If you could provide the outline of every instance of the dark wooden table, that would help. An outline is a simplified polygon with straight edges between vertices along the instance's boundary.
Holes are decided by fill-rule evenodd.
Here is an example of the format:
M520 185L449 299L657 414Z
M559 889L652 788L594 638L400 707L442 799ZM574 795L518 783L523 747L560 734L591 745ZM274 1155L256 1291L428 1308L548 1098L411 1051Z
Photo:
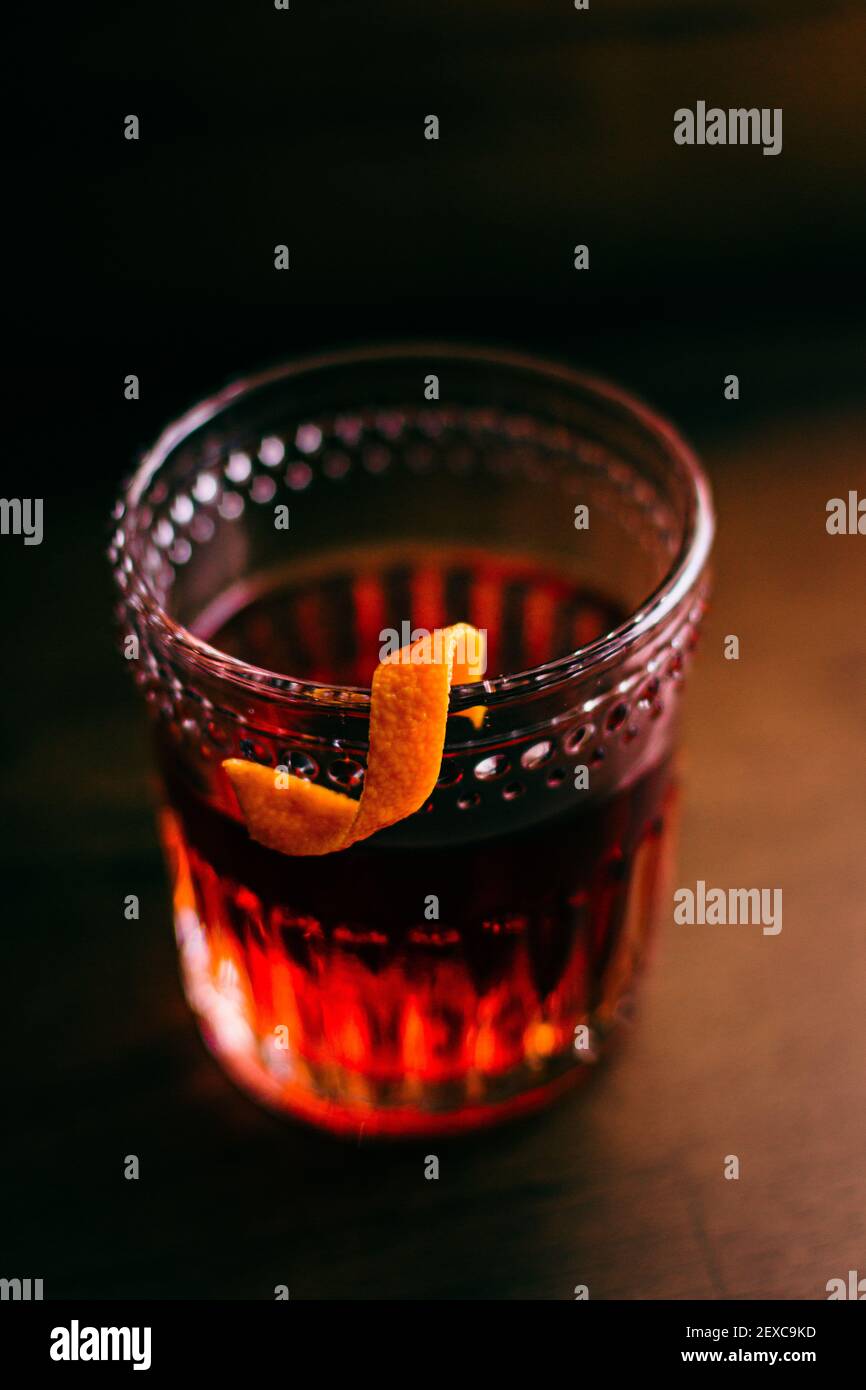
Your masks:
M692 428L714 478L720 522L715 605L687 703L687 784L677 883L782 887L785 926L774 938L753 927L666 926L629 1043L589 1087L528 1122L474 1139L386 1148L333 1141L267 1116L234 1090L201 1045L178 986L164 874L153 831L142 710L110 641L100 499L71 497L48 513L51 543L12 553L4 539L9 648L4 687L5 1006L2 1273L44 1278L46 1297L270 1298L281 1283L297 1298L567 1298L584 1282L593 1298L823 1298L828 1279L866 1268L866 1065L862 1031L866 996L866 741L864 735L866 539L826 535L825 501L863 483L864 409L832 406ZM141 896L141 921L124 920L125 894ZM440 1154L441 1180L424 1180L424 1155ZM740 661L723 660L723 636L740 636ZM140 1181L123 1180L125 1155L140 1157ZM725 1157L739 1157L740 1180L724 1179Z

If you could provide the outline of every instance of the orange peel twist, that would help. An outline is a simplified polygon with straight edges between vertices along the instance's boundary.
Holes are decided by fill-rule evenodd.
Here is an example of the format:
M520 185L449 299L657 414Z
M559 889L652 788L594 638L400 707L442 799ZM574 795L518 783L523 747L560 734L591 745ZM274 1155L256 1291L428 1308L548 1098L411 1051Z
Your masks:
M339 851L416 812L426 803L438 778L443 752L451 686L479 681L483 675L484 649L480 632L469 624L461 623L433 631L381 660L372 679L368 761L362 794L358 801L336 791L251 761L231 758L221 763L233 785L250 836L267 847L292 856L323 855ZM464 712L477 729L484 717L483 705Z

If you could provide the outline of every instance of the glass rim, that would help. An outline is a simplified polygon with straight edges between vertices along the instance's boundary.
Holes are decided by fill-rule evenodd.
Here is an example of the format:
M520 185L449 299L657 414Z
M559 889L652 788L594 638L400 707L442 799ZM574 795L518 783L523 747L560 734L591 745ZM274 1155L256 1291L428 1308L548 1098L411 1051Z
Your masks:
M488 705L549 687L573 676L582 675L630 649L674 612L699 579L708 559L716 527L710 483L693 449L665 418L637 397L598 376L580 371L556 360L495 347L436 340L420 340L340 349L300 357L236 379L197 403L165 427L144 456L121 493L124 514L135 512L148 485L173 451L196 430L215 419L229 407L263 387L310 372L394 359L442 357L457 361L518 370L587 395L616 408L644 430L678 466L689 489L687 512L680 544L663 578L623 622L589 643L534 667L470 684L451 687L451 712L477 705L481 689ZM144 617L155 625L190 662L214 675L284 700L306 699L318 706L344 706L348 701L356 708L370 707L370 687L307 681L241 660L203 640L169 614L145 583L138 601Z

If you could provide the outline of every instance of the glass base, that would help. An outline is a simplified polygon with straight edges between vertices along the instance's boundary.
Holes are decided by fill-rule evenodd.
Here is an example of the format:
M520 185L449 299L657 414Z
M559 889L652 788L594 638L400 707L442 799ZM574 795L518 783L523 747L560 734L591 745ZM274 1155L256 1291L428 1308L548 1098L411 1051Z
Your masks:
M458 1079L440 1082L407 1074L397 1082L374 1081L337 1064L325 1066L307 1062L275 1039L256 1037L247 1020L241 987L230 966L213 975L205 934L194 912L184 908L175 916L183 987L208 1049L239 1088L269 1110L344 1137L393 1138L457 1134L501 1124L543 1108L590 1077L602 1055L607 1056L632 1016L632 993L622 994L613 1013L586 1026L591 1045L580 1051L574 1048L495 1074L470 1071Z
M253 1042L225 1036L225 1019L201 1013L187 984L187 993L205 1043L228 1077L245 1093L272 1112L313 1126L341 1137L394 1139L458 1134L503 1124L541 1109L589 1078L594 1068L567 1055L549 1059L537 1070L522 1066L495 1077L470 1074L459 1082L438 1083L406 1077L398 1088L373 1082L336 1067L328 1078L314 1076L314 1070L295 1057L285 1063L286 1075L282 1080L264 1065ZM328 1090L317 1088L327 1080Z

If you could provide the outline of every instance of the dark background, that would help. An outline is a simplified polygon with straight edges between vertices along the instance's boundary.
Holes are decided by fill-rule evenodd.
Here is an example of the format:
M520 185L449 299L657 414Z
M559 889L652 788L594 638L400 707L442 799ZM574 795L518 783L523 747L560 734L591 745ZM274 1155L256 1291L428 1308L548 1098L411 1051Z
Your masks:
M696 419L725 410L717 377L740 366L751 378L739 411L858 385L864 311L862 253L866 228L866 105L862 81L866 16L857 0L613 0L580 14L565 0L350 5L296 0L288 13L264 2L157 3L56 7L12 33L10 83L16 124L7 177L18 192L6 294L17 308L15 380L63 443L65 477L74 445L76 492L97 468L111 483L170 413L241 370L308 348L394 336L447 335L550 349L618 377L670 409L690 408ZM783 107L784 152L765 158L759 149L676 147L672 111L701 97L711 104ZM120 383L128 371L143 378L140 404L124 403ZM591 270L573 271L572 246L590 246ZM273 246L290 245L292 270L274 271ZM123 117L140 116L141 141L123 139ZM441 140L423 139L424 115L440 116ZM848 332L851 347L830 362L825 348Z
M5 276L10 417L3 495L44 495L47 533L40 548L0 541L6 636L2 721L8 1037L3 1050L9 1139L2 1146L2 1274L46 1278L46 1296L268 1297L279 1281L299 1297L567 1297L583 1281L594 1297L822 1298L827 1279L866 1266L863 1020L864 542L823 532L825 499L864 484L866 13L845 0L613 0L577 14L567 0L349 5L293 0L290 12L239 2L60 6L16 20L9 37L11 245ZM426 335L499 343L554 354L620 381L674 416L708 461L720 511L717 600L688 712L689 779L679 882L783 883L788 926L777 940L667 934L633 1042L584 1095L505 1133L438 1147L444 1177L423 1181L423 1145L388 1150L340 1144L276 1122L236 1094L200 1046L176 980L166 887L153 833L142 713L111 644L105 519L122 477L164 422L200 395L258 364L336 344ZM696 103L783 107L784 152L675 147L672 111ZM722 635L740 632L748 659L735 668L720 659ZM722 1157L742 1154L744 1180L721 1182ZM141 894L142 922L122 919L125 893ZM124 1154L141 1156L141 1182L122 1181ZM590 245L590 272L572 270L575 243ZM274 271L273 246L290 245L292 270ZM726 373L740 375L741 401L722 399ZM123 401L127 373L141 376L141 401ZM123 140L126 114L141 117L141 141ZM440 116L440 141L423 140L426 114Z

